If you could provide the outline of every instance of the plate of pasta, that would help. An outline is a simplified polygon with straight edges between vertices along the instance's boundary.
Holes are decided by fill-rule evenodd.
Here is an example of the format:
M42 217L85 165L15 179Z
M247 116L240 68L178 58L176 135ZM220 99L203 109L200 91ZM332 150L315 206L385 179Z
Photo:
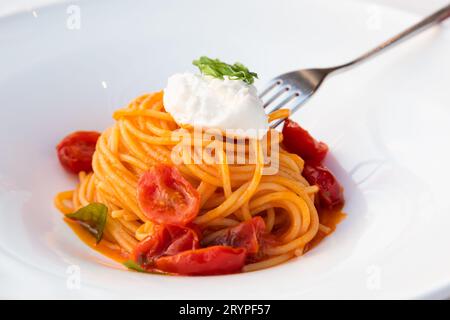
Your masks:
M384 22L379 28L349 17L366 17L368 5L344 0L340 6L331 1L299 2L284 0L286 7L297 9L275 13L275 17L292 24L290 31L308 26L320 12L329 23L303 39L309 49L293 47L286 39L296 33L278 37L280 25L264 26L257 23L241 28L257 1L242 2L237 13L235 1L212 4L202 1L207 16L178 0L176 13L169 8L175 3L161 3L153 10L142 0L131 7L115 0L105 14L105 1L54 5L0 19L0 43L9 43L0 60L0 112L3 155L0 160L0 278L4 279L0 295L10 297L121 298L173 299L288 298L442 298L450 295L450 259L446 245L450 240L446 228L450 224L449 205L444 200L449 171L445 169L450 156L445 146L448 128L450 94L446 88L450 75L440 74L440 81L430 81L426 87L407 76L411 65L416 66L417 78L427 78L450 64L444 59L450 52L448 29L432 30L403 48L348 74L333 78L298 112L291 115L288 109L265 110L257 88L281 70L296 69L299 65L330 64L367 47L418 18L413 15L385 7L377 7ZM268 3L259 13L258 22L274 16L275 4ZM338 46L340 33L353 39L354 46ZM217 24L231 13L236 24ZM335 48L331 57L325 45ZM272 125L282 119L281 127Z

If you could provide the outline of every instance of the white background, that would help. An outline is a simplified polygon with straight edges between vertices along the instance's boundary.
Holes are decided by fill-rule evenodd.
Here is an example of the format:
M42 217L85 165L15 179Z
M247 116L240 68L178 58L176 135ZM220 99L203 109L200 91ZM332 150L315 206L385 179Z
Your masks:
M390 6L422 15L426 15L436 9L449 3L449 0L358 0L363 1ZM0 16L26 10L33 11L37 7L51 3L60 2L73 2L75 1L61 0L0 0Z

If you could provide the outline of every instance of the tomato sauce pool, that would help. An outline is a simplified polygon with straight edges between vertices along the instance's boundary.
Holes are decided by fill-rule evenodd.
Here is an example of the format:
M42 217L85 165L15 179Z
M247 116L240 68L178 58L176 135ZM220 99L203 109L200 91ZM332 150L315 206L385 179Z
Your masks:
M330 228L330 232L327 233L319 230L315 237L310 241L306 247L305 252L317 246L323 239L331 234L336 230L336 226L344 219L348 216L342 211L342 207L338 207L333 209L324 209L322 208L318 209L319 218L320 224Z
M99 243L97 245L95 237L80 224L76 222L66 218L64 220L77 236L87 245L94 250L104 255L109 258L114 260L120 263L122 263L128 260L128 254L122 250L116 245L104 239Z

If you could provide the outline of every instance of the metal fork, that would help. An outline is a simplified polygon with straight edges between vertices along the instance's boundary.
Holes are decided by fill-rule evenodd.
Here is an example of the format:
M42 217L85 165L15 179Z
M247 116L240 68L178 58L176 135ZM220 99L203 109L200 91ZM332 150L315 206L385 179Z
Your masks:
M284 107L291 109L291 114L295 112L317 91L326 77L338 70L343 70L353 66L380 52L384 49L399 43L409 37L423 31L436 24L444 20L450 16L450 4L439 10L412 26L350 62L333 67L325 68L304 69L290 72L280 75L271 80L259 96L264 102L264 107L268 112L272 112ZM280 119L270 126L274 128L284 121L284 119Z

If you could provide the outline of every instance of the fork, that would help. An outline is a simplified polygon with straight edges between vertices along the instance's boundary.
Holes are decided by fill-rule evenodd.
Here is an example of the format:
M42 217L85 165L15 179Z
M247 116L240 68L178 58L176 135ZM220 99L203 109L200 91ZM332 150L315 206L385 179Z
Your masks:
M399 43L403 40L421 32L436 24L441 22L450 16L450 4L449 4L398 34L382 43L378 46L349 62L334 67L324 68L303 69L282 74L271 80L259 96L263 101L263 105L267 113L275 111L285 107L289 108L292 114L298 110L319 88L327 76L339 70L343 70L358 64L375 55L385 49ZM286 119L284 118L272 123L271 128L275 128Z

